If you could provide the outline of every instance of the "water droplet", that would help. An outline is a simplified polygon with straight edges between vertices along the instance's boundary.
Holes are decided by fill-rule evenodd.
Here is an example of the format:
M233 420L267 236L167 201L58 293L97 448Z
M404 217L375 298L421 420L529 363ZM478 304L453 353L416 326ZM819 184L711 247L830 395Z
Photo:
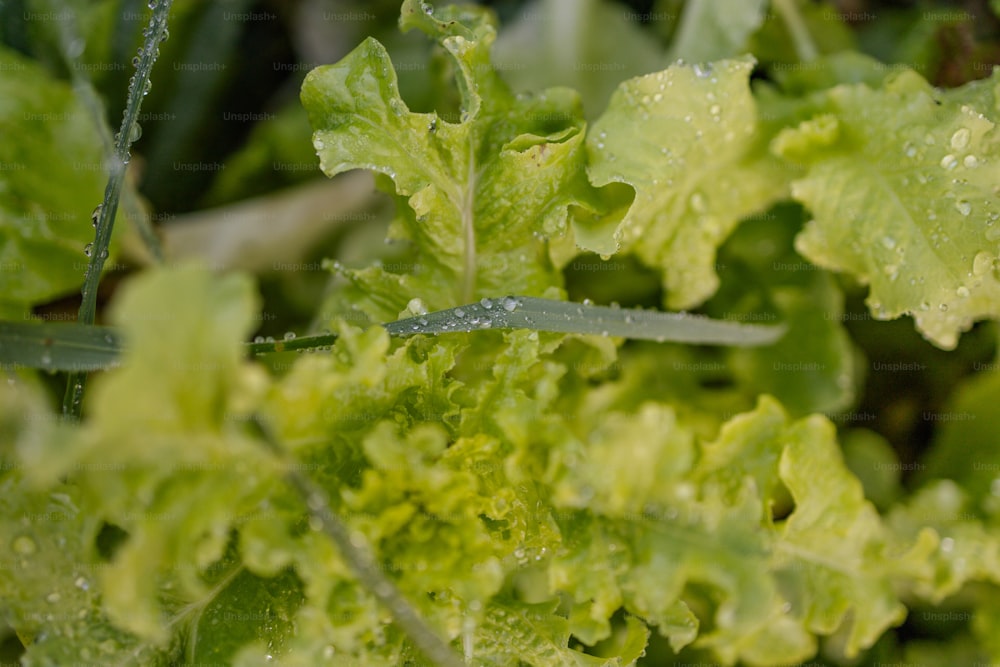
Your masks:
M493 302L488 298L485 297L480 300L480 304L484 308L488 310L493 308Z
M956 295L960 298L966 298L970 295L970 291L967 287L963 285L964 286L959 286L956 290Z
M585 298L581 303L585 306L590 306L594 305L594 303L591 299L587 298ZM582 314L582 310L578 308L578 313Z
M423 315L427 314L428 310L421 298L417 297L410 300L407 305L407 310L415 315Z
M887 249L891 250L896 247L896 241L891 237L887 236L882 238L882 245Z
M952 551L954 547L954 539L950 537L946 537L941 540L940 544L940 548L942 552L948 553Z
M23 535L15 538L12 543L12 548L18 555L26 556L34 554L37 550L37 545L31 537Z
M693 66L693 69L696 76L700 78L707 78L711 76L712 72L712 67L711 63L698 63Z
M508 296L503 298L502 302L502 306L507 312L512 312L519 306L517 301L514 297Z
M57 592L53 592L46 596L46 601L52 604L58 603L61 599L61 595Z
M86 244L83 250L85 256L90 257L91 257L93 250L93 246L95 245L91 242Z
M490 328L492 325L492 320L489 318L484 318L480 321L479 326L482 328Z
M955 208L961 215L966 216L970 215L971 211L971 205L968 201L960 200L955 203Z
M131 60L133 67L138 67L140 63L140 59L139 56L136 56Z
M165 27L162 32L161 38L160 41L161 43L167 41L169 38L169 30Z
M904 145L904 152L907 157L912 158L916 155L917 151L916 147L910 142L906 142Z
M421 7L424 12L429 15L433 14L434 10L433 6L427 3L422 3Z
M982 276L989 272L993 268L995 257L989 253L982 250L981 252L977 253L973 261L973 274L976 276Z
M721 106L717 104L715 104L710 107L709 111L713 116L717 116L720 114L721 110Z
M979 165L978 158L974 155L969 154L963 160L963 165L967 168L975 168Z
M98 227L100 216L103 210L103 204L98 204L94 209L91 216L91 221L94 228Z
M253 342L258 344L263 343L264 343L265 340L263 336L259 335L253 339Z
M952 148L956 150L961 150L967 147L970 141L971 133L969 129L963 127L958 130L952 135L950 143Z
M142 135L142 129L140 124L137 121L133 126L130 132L129 137L129 142L133 143L139 139Z
M947 312L949 306L945 303L940 303L938 307L939 311L943 312Z
M283 339L287 341L292 340L296 338L296 334L291 331L289 331L284 334Z
M940 164L941 167L947 170L950 170L957 166L958 162L957 158L951 154L947 154L941 159Z

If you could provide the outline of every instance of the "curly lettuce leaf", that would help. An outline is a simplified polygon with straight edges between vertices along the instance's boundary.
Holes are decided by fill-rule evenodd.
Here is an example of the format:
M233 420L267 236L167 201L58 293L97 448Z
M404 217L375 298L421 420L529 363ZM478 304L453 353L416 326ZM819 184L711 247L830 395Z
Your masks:
M809 658L816 650L815 636L846 630L845 654L855 655L872 644L889 627L901 621L903 608L894 590L896 577L919 572L927 556L927 543L893 539L839 457L832 424L818 416L792 422L776 402L766 398L755 410L728 421L715 441L698 444L699 458L692 458L690 430L670 419L670 413L647 406L632 430L605 415L588 445L574 445L575 457L563 453L552 502L573 512L556 514L564 540L550 570L550 586L574 595L570 619L574 634L589 643L608 636L610 615L621 606L656 626L676 650L688 644L710 649L722 663L787 664ZM658 482L647 485L636 473L635 461ZM788 518L776 522L771 514L792 503ZM817 486L814 479L821 469L825 482Z
M489 12L477 7L448 7L425 11L419 2L406 1L400 23L404 29L417 28L438 41L450 57L462 103L460 118L411 112L399 95L394 69L382 44L370 38L337 64L313 69L302 86L302 100L314 129L314 142L323 172L330 176L351 169L369 169L388 177L402 205L389 237L412 242L418 256L408 271L392 272L378 267L345 272L366 297L361 305L376 322L394 318L412 297L420 297L431 311L504 294L542 295L548 288L562 285L544 238L565 236L569 205L593 206L593 194L584 174L583 121L578 95L567 89L552 89L536 96L514 97L490 63L489 50L496 33Z
M619 86L607 109L588 133L589 175L596 187L620 182L635 189L635 199L613 233L576 235L585 248L606 255L620 250L633 252L646 263L662 271L666 305L673 308L688 308L698 305L714 293L720 282L714 269L716 250L744 217L760 211L787 193L786 169L766 153L748 80L755 61L747 57L694 66L676 64L661 72L629 80Z
M997 206L998 134L995 128L997 75L952 91L938 92L913 71L905 70L888 77L879 89L865 84L839 85L814 95L805 102L813 113L795 127L786 128L771 142L774 153L805 168L804 175L792 183L792 196L806 206L814 216L796 241L797 250L816 265L850 273L871 288L867 304L876 319L891 319L907 313L913 317L918 330L929 340L943 349L954 349L960 333L970 328L976 319L996 317L1000 300L1000 281L995 271L1000 210Z
M69 473L80 487L87 512L129 533L100 577L105 610L116 625L159 646L169 642L172 634L163 614L181 612L159 602L160 586L175 586L175 596L196 600L208 594L201 574L225 553L231 527L239 523L239 514L250 514L278 473L266 451L242 434L245 418L267 383L260 370L242 360L243 341L253 328L256 299L249 279L237 275L215 280L207 270L183 267L145 273L125 286L111 308L111 321L122 329L127 344L120 367L95 380L87 409L87 423L67 437L42 439L24 443L19 452L33 479L44 484Z
M116 626L102 608L100 574L107 565L99 549L100 519L88 512L79 485L69 482L40 487L31 477L31 471L16 454L36 441L53 440L63 443L71 437L71 432L47 406L41 392L24 381L0 385L0 547L0 604L5 624L14 631L27 650L21 659L24 665L60 665L82 660L119 665L135 661L153 665L165 664L170 652L153 646Z

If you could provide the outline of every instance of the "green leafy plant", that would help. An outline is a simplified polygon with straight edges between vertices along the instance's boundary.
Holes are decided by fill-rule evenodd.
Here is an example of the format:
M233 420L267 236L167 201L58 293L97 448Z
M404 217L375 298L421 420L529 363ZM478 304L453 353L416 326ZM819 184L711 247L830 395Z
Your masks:
M997 272L1000 74L945 91L919 74L817 41L815 9L797 2L731 3L729 16L690 3L672 29L669 56L637 41L629 63L664 60L662 69L621 80L601 112L568 86L516 93L491 58L498 22L488 9L404 1L399 27L424 34L442 57L433 110L411 111L386 47L369 37L337 63L311 70L300 91L323 173L368 169L397 207L387 235L401 247L392 261L328 262L334 280L308 336L253 340L262 299L251 276L185 264L144 268L116 290L102 326L94 325L94 290L111 234L122 164L110 173L78 324L17 322L17 316L72 285L70 277L34 280L39 251L75 237L26 233L19 217L40 193L20 169L7 181L18 196L1 202L5 258L32 268L4 294L0 352L10 381L0 384L0 605L29 665L97 664L580 665L680 664L773 665L911 661L943 665L998 660L1000 557L996 364L979 361L995 349L992 323L1000 307ZM947 395L926 420L937 426L928 450L917 455L851 423L874 392L864 369L909 373L928 363L952 372ZM171 3L157 6L116 149L122 159ZM64 413L33 369L71 371ZM795 62L741 51L778 33ZM905 344L920 351L917 362L877 357ZM71 92L51 81L51 100L72 104ZM590 286L603 305L572 298ZM84 392L81 372L103 369ZM638 29L622 19L614 34Z

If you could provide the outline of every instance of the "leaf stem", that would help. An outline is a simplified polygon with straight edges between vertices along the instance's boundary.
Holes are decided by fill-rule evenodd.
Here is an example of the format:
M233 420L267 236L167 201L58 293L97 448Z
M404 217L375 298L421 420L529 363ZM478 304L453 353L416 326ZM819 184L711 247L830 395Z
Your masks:
M152 12L144 44L137 59L136 70L129 84L127 103L121 127L115 138L114 154L108 164L109 174L103 201L97 210L97 229L83 283L82 298L77 320L79 324L92 325L96 317L97 291L107 254L125 175L125 167L130 159L130 146L134 142L139 111L149 80L151 70L159 54L158 46L167 33L167 22L172 0L151 0ZM87 374L76 370L69 377L62 410L64 418L71 420L79 420Z
M311 519L334 542L360 582L377 600L389 610L395 621L427 658L440 667L465 667L465 663L437 633L426 622L392 582L379 568L374 556L364 536L360 532L351 530L332 510L328 499L323 489L297 468L293 459L277 440L260 418L256 415L253 420L262 435L263 441L284 465L285 479L299 494L305 502Z

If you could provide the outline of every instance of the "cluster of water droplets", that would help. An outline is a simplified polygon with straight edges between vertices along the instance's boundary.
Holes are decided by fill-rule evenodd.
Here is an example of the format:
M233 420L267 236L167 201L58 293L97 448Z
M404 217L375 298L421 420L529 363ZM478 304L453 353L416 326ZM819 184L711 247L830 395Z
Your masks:
M500 298L491 298L485 297L476 303L428 314L426 307L420 299L412 299L403 315L411 313L410 317L386 325L390 332L400 335L411 335L425 333L467 332L496 328L508 327L507 315L516 311L523 304L517 297L507 296Z

